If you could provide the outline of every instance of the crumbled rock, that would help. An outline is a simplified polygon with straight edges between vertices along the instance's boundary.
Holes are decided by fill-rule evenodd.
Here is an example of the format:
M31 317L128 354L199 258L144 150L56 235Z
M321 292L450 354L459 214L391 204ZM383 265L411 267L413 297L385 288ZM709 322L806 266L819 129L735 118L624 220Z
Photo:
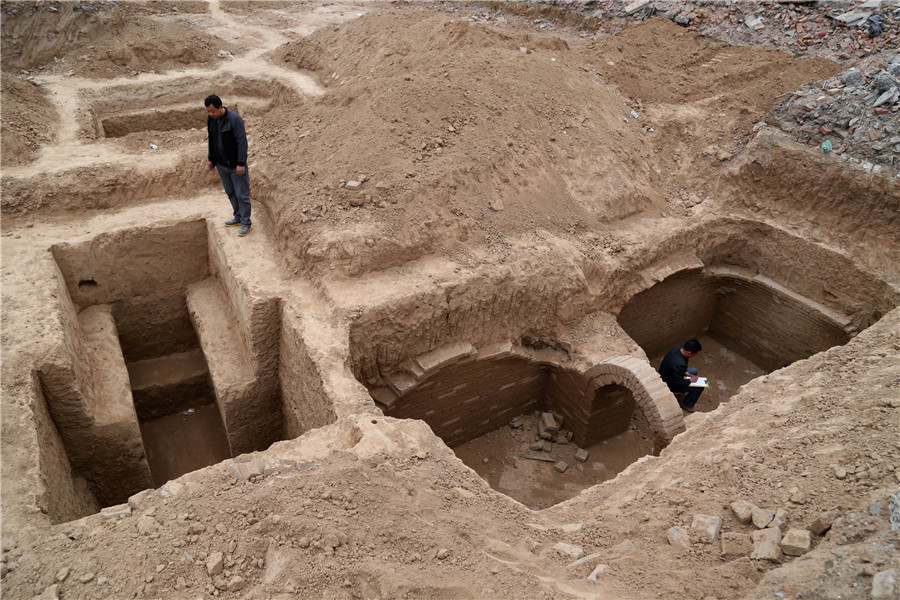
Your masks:
M780 562L782 555L779 545L771 541L767 540L755 546L749 558L756 560L766 560L772 562Z
M61 583L67 579L70 573L70 567L63 567L57 572L55 577L56 581Z
M35 600L60 600L59 595L59 588L58 584L53 584L44 589L44 591L40 595L35 597Z
M897 80L886 71L880 71L873 79L870 85L870 88L879 93L884 93L897 85Z
M796 529L793 528L788 530L781 541L781 549L784 554L792 556L801 556L810 550L811 546L811 536L810 532L806 530Z
M144 535L149 535L157 532L160 526L158 522L152 517L147 515L143 515L138 519L137 526L139 532Z
M243 589L246 585L246 581L242 577L238 576L233 576L228 582L226 588L230 592L237 591Z
M589 457L589 453L583 449L579 449L574 456L575 460L582 462L586 462L587 458Z
M715 516L701 514L697 514L693 518L691 529L697 530L702 539L711 542L717 538L722 525L722 519Z
M810 526L809 529L813 534L821 536L830 529L840 514L836 511L828 511L819 515Z
M771 527L752 532L751 535L755 546L766 541L770 541L776 544L780 544L783 536L781 530L776 527Z
M223 552L212 552L209 556L206 562L207 571L210 577L218 575L223 572L224 560Z
M589 580L596 583L598 577L604 573L608 568L608 564L598 564L595 568L587 578Z
M756 508L752 503L744 500L738 500L731 503L732 510L736 517L743 523L750 523L753 515L753 509Z
M841 83L846 86L857 86L863 83L863 77L861 71L857 68L851 68L844 72L841 76Z
M666 536L670 545L683 548L690 548L691 544L689 535L683 528L675 526L668 529Z
M585 556L585 552L581 547L562 542L558 542L551 548L556 552L566 557L577 560Z
M878 573L873 578L871 597L874 599L879 599L896 598L895 591L897 588L898 569L889 569Z
M560 473L564 473L567 469L568 468L568 464L564 461L559 461L554 465L554 469Z
M768 527L775 517L775 511L753 507L751 520L752 520L753 525L760 529Z

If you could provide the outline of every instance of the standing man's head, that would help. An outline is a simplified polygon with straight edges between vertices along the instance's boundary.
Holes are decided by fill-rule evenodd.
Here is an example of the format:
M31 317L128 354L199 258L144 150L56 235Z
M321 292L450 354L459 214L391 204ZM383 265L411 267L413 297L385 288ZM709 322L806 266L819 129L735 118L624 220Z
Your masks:
M692 338L684 343L682 347L682 353L686 358L690 358L694 356L699 353L702 349L700 342L696 339Z
M209 116L215 118L219 118L223 116L225 112L221 99L216 95L213 94L206 97L204 103Z

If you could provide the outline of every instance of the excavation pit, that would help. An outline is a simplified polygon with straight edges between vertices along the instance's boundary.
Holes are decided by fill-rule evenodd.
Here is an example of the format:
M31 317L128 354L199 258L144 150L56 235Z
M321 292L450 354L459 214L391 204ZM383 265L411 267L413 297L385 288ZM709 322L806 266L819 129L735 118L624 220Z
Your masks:
M411 361L405 370L388 377L388 387L370 387L370 393L386 416L423 420L470 467L486 479L493 488L535 509L543 509L573 497L586 488L610 479L634 461L659 449L658 436L636 401L634 390L613 382L605 375L585 374L549 360L537 359L533 351L505 342L476 349L465 343L440 348ZM538 428L538 422L545 411L554 415L557 431ZM585 448L587 456L576 459L576 452Z
M65 348L38 370L43 393L75 474L86 479L98 507L122 502L134 493L243 452L264 448L280 437L280 401L272 372L266 381L261 380L256 338L272 328L278 305L269 299L260 302L245 293L227 266L228 253L202 220L164 226L107 232L86 241L58 244L51 249L58 269L60 312L66 339Z
M186 78L162 84L150 84L138 86L121 86L104 90L102 94L87 91L92 126L97 138L117 138L144 131L172 131L202 128L206 118L203 99L211 93L210 82ZM244 118L261 115L268 111L277 99L284 99L290 93L279 83L271 81L253 80L243 77L233 77L216 82L214 93L222 97L227 107L241 114Z
M618 324L643 349L656 369L667 351L691 338L699 338L705 349L690 363L710 378L711 387L701 396L699 408L704 411L712 410L749 381L833 347L843 345L896 305L897 296L888 284L861 271L856 265L833 251L761 223L724 220L697 231L696 255L673 252L669 265L643 271L645 287L630 297L618 314Z

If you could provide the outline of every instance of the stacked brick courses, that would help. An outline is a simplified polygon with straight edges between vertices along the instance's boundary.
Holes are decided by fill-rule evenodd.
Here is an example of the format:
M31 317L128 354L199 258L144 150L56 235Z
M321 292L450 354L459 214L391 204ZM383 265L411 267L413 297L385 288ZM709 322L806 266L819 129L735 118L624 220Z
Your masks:
M651 288L637 294L620 312L619 324L650 356L662 354L675 345L706 332L732 350L771 371L834 346L846 343L855 330L848 317L837 313L782 286L772 280L744 269L718 266L703 270L689 269L670 276Z
M537 363L524 354L517 354L509 341L484 347L476 353L469 344L457 344L433 351L411 362L406 370L388 378L390 387L372 389L372 395L386 414L398 418L422 419L450 446L461 444L507 424L512 417L537 409L554 411L563 417L566 429L573 431L575 443L584 446L620 433L630 426L635 407L639 406L653 429L657 446L663 447L684 428L677 402L647 362L628 356L613 357L582 373L555 365ZM443 357L445 362L435 361L434 357ZM422 366L427 363L427 374Z

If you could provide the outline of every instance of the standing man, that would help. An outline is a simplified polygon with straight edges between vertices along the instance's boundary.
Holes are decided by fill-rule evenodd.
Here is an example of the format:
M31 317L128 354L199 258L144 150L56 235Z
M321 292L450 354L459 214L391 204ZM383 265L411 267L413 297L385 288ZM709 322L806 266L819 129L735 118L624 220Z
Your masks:
M240 226L238 237L246 236L252 228L251 217L251 207L249 195L249 176L247 168L248 147L244 123L238 114L224 107L220 98L216 95L209 95L204 101L207 113L208 147L208 169L217 168L225 191L233 208L233 218L225 222L226 227Z
M686 411L690 413L698 412L694 407L704 388L700 387L690 387L690 383L695 383L698 378L698 369L688 368L688 360L700 352L703 348L697 339L690 339L680 346L674 347L666 354L661 363L659 371L661 377L674 395L686 394L683 399L679 400L679 405Z

